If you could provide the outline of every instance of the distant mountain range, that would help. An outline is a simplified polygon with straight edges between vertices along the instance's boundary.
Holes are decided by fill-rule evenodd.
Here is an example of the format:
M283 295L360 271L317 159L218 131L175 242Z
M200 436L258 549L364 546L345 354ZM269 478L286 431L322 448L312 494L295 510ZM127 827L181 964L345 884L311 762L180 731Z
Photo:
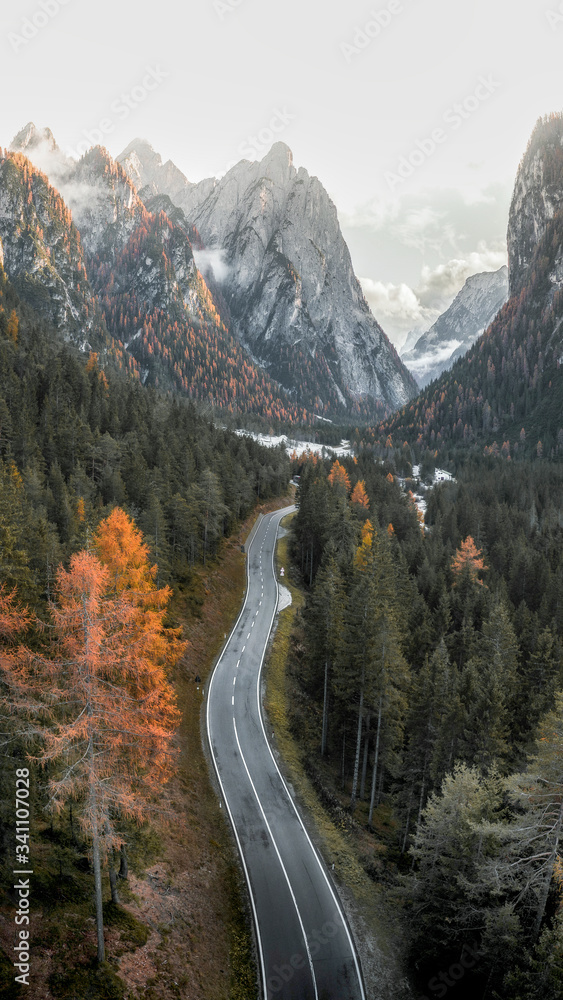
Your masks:
M0 233L6 271L26 296L83 349L105 347L147 382L178 390L230 412L255 412L270 419L310 422L315 417L363 420L401 405L415 394L416 384L370 312L352 268L333 205L318 180L293 167L290 149L279 142L260 163L241 162L220 179L191 184L171 162L165 164L148 143L136 139L115 162L100 146L92 149L76 162L62 155L50 130L39 131L30 123L17 135L0 165Z
M449 308L439 317L429 330L418 337L413 347L408 337L401 355L402 360L412 373L420 386L424 387L453 365L456 360L464 355L493 320L508 298L508 268L504 266L495 272L484 272L469 277Z

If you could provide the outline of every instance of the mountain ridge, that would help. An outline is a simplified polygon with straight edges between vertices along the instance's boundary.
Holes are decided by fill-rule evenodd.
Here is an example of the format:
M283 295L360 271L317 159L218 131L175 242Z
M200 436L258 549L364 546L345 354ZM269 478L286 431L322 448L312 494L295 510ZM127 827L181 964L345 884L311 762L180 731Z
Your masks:
M219 180L211 178L192 185L187 180L177 204L199 232L207 250L222 259L225 276L220 287L228 305L238 339L270 374L291 390L293 373L287 359L287 351L297 352L310 370L313 391L321 398L329 392L336 404L371 396L393 406L414 394L416 385L369 309L351 265L349 253L340 231L336 209L317 178L294 166L290 148L278 141L261 161L240 161ZM154 151L149 151L146 164L140 163L147 146L132 144L117 159L152 191L162 183L162 176L154 168Z

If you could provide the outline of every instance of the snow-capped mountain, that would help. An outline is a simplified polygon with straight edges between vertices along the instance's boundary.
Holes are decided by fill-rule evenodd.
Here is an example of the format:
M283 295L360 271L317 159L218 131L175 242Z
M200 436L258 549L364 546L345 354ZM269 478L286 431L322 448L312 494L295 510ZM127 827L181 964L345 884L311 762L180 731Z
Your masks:
M414 347L402 355L402 360L413 374L422 388L453 365L456 360L464 355L493 320L508 298L508 268L504 266L495 272L484 272L469 277L449 308L438 318L431 328L418 339Z
M188 221L197 228L206 251L195 258L204 275L211 273L220 287L230 313L234 333L259 364L292 393L304 379L318 400L349 407L363 398L372 398L395 408L410 399L416 391L415 383L370 311L354 273L348 249L340 231L336 209L318 179L293 166L292 153L284 143L276 143L261 162L240 161L220 180L208 179L194 185L179 177L144 141L136 140L118 157L134 183L142 186L143 195L166 194L183 210Z

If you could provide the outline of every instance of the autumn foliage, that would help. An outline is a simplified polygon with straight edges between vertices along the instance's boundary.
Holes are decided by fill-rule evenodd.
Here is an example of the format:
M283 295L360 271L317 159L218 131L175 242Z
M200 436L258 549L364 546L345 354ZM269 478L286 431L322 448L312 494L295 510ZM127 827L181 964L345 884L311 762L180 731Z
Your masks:
M488 569L484 562L481 551L477 549L473 538L468 536L457 551L451 564L451 568L454 576L454 586L456 585L464 571L467 571L472 581L483 586L483 582L479 577L479 573Z
M344 467L340 464L338 460L335 460L328 475L328 481L332 487L343 487L347 493L350 491L351 485L349 477Z
M358 480L358 481L351 495L351 503L359 506L368 511L370 506L368 497L365 488L365 484L363 480Z
M98 917L98 958L102 961L104 952L101 913L101 863L111 850L123 845L122 817L143 822L155 805L164 784L174 772L178 752L173 739L180 718L166 670L186 651L178 630L167 628L164 623L170 589L156 589L147 547L133 521L122 510L115 510L100 526L95 539L101 559L87 550L72 555L68 571L60 565L56 578L56 599L51 605L52 641L47 653L34 653L22 648L1 655L2 676L10 695L1 699L30 721L30 732L42 742L34 759L47 766L50 811L60 813L68 802L78 803L83 831L92 843ZM0 633L9 640L29 624L28 615L15 606L14 594L0 590Z

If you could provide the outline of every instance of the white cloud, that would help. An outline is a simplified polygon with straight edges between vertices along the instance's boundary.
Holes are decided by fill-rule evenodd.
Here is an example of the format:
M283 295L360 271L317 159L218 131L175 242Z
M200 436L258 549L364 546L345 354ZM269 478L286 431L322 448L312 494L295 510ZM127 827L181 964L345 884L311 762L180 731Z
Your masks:
M198 269L204 277L211 272L215 280L220 283L224 282L228 277L230 269L225 260L225 251L221 249L213 249L199 250L193 247L193 253L195 262Z
M472 251L466 256L453 258L448 261L433 268L423 266L419 285L416 290L416 295L422 304L432 308L437 308L443 311L453 300L469 276L486 271L495 271L507 263L507 250L503 248L488 247L481 241L476 251Z
M367 278L359 278L361 285L371 309L380 324L397 347L401 346L409 332L416 327L422 334L438 318L440 312L424 306L413 289L404 283L398 285L377 281Z
M488 247L482 242L476 250L471 252L464 258L457 257L435 267L423 266L418 284L414 288L405 283L395 284L390 282L386 283L368 278L360 278L364 293L375 316L397 348L402 347L411 331L416 330L419 335L429 329L438 318L449 306L469 276L486 271L496 271L507 262L506 250Z
M510 196L510 187L498 184L483 189L470 197L454 189L436 189L404 195L391 202L375 199L357 208L352 215L344 217L343 228L359 270L365 277L360 280L366 297L376 317L394 344L400 349L411 331L425 332L449 306L469 276L480 272L497 270L507 262L505 234Z

